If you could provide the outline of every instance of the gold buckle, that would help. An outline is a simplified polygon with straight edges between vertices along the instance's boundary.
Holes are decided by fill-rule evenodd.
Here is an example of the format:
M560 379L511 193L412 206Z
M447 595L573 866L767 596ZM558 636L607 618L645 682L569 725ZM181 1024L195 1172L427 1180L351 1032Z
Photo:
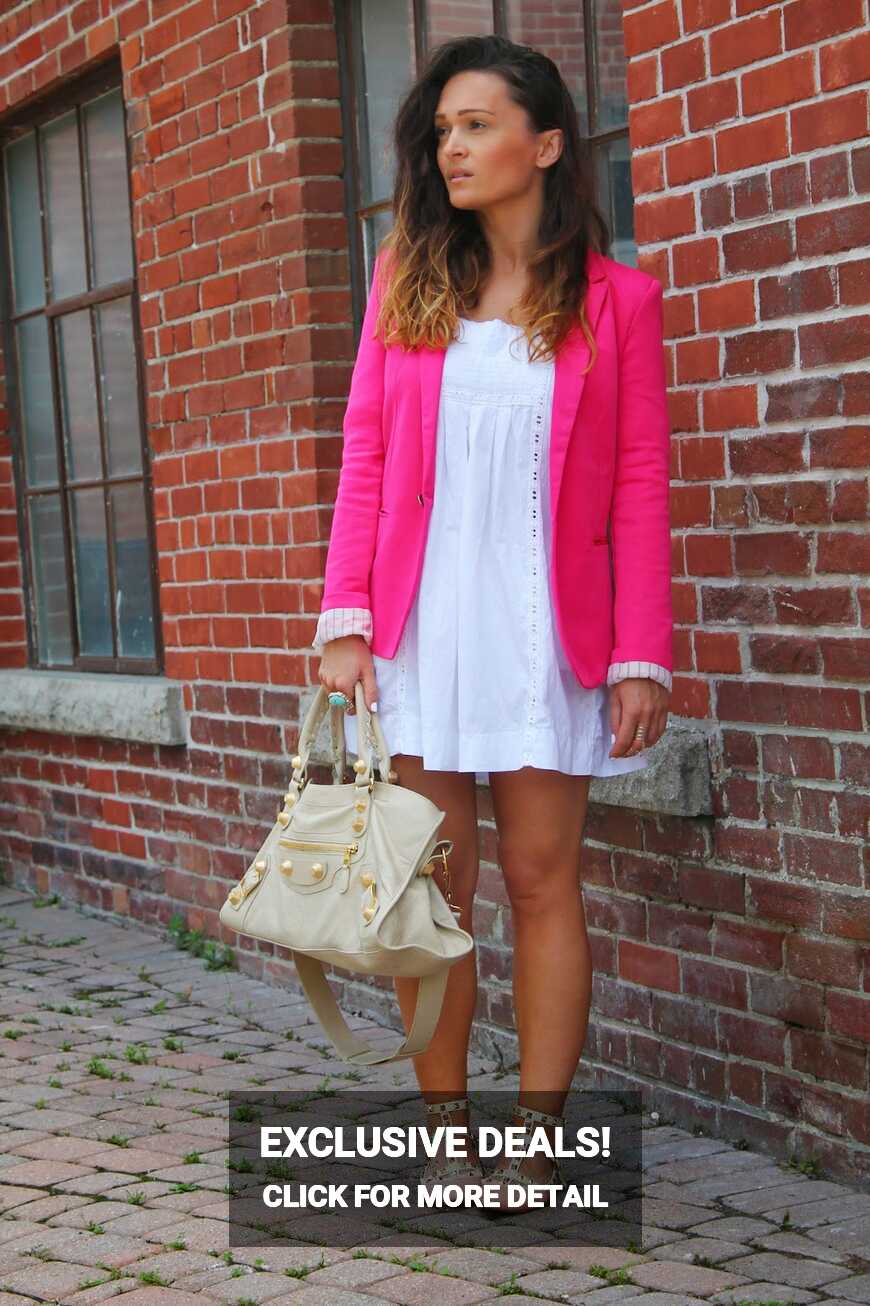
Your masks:
M445 897L448 904L452 906L451 882L446 850L443 846L437 850L417 874L429 876L433 874L436 868L434 864L440 857L442 862L445 875L446 887Z

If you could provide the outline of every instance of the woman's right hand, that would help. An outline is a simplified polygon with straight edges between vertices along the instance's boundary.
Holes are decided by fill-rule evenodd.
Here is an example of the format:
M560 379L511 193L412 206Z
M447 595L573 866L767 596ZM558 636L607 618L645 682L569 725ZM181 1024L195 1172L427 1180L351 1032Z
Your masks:
M329 692L343 692L351 704L345 710L350 714L355 714L355 687L357 682L362 681L366 706L371 710L373 703L377 703L377 686L372 655L364 636L353 634L333 639L325 643L318 671L319 680Z

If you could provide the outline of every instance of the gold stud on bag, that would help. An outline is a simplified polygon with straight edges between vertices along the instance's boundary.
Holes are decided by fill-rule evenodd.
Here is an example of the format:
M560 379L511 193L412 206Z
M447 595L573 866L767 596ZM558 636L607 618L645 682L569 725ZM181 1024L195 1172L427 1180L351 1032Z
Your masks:
M345 783L346 761L342 708L329 705L326 687L319 688L300 731L299 752L291 758L292 774L274 825L239 883L231 890L220 912L220 921L235 932L290 948L302 985L318 1019L341 1056L352 1064L375 1065L417 1055L428 1047L438 1023L450 967L473 949L473 937L459 925L460 908L453 905L448 863L453 841L436 838L446 813L424 796L399 785L378 717L367 710L361 682L355 688L359 749L351 783ZM322 970L325 963L359 974L420 977L416 1010L408 1033L392 1053L379 1053L349 1029ZM332 784L314 784L306 777L309 754L328 713L333 757ZM375 780L373 754L377 754L379 779ZM446 896L435 878L443 878Z

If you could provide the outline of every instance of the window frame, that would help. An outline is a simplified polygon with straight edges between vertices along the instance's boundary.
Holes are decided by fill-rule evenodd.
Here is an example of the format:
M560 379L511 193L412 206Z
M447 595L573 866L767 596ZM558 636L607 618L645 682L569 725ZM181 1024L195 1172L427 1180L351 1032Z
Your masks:
M159 570L153 503L153 476L147 422L144 351L136 257L136 231L129 179L131 172L131 142L121 66L117 56L68 85L38 98L0 123L0 149L70 110L76 110L80 146L82 141L81 106L109 91L120 91L123 111L133 276L59 300L50 301L19 314L14 314L11 257L11 229L4 178L0 162L0 296L0 321L5 369L6 400L24 599L28 666L35 670L159 676L164 672L164 648L159 596ZM141 472L114 477L108 475L107 436L99 389L93 393L102 462L107 476L69 482L62 424L59 345L53 320L95 305L130 297L137 408L140 422ZM145 534L149 552L148 580L155 648L153 657L103 656L84 655L80 652L70 499L73 490L104 487L109 614L114 649L119 645L115 607L116 561L106 487L141 483L144 502ZM27 482L16 324L41 315L47 318L58 478L54 486L30 487ZM30 498L58 494L62 527L71 654L69 663L40 660L36 612L38 590L28 524ZM44 277L48 277L49 261L43 167L38 168ZM92 272L92 253L85 206L85 256L88 273ZM86 205L87 162L80 153L80 176ZM94 328L91 321L92 350Z

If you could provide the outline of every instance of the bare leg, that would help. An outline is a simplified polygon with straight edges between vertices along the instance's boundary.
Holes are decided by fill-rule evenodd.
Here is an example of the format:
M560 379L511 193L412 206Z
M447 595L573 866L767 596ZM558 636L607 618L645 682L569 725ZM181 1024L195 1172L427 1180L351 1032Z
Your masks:
M490 775L498 837L499 858L511 904L514 930L513 995L520 1049L520 1102L546 1112L560 1115L586 1040L592 984L592 969L580 880L580 859L590 776L568 776L559 772L529 767ZM522 1172L545 1179L550 1173L549 1158L539 1154L524 1161Z

